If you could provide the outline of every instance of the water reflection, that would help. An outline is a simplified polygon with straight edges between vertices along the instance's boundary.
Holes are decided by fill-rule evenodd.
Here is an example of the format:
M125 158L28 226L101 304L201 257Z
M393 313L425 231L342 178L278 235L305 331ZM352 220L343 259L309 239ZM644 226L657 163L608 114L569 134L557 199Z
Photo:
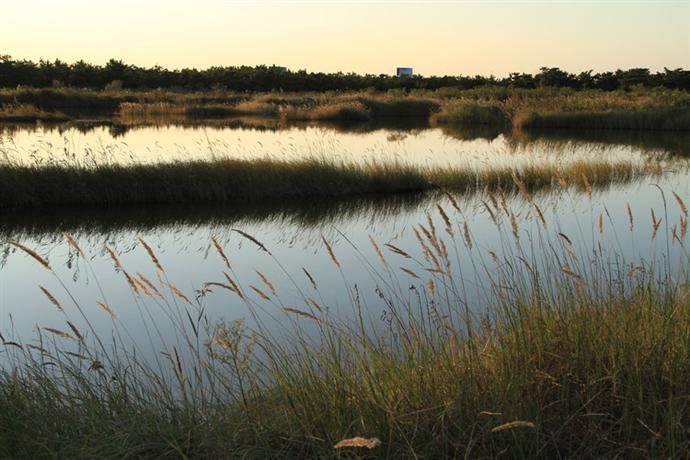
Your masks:
M567 143L593 143L611 146L621 145L638 148L647 151L664 152L675 156L690 157L690 132L680 131L656 131L606 130L555 130L533 130L514 133L510 136L511 142L519 144L527 144L535 142L552 141Z
M83 237L94 235L113 235L114 240L119 232L146 232L158 229L191 228L220 226L239 227L258 222L271 223L277 226L284 225L301 228L336 226L345 221L368 219L373 222L383 221L415 211L420 206L438 197L437 193L405 193L384 196L371 195L345 199L297 199L286 201L255 201L249 204L176 206L170 205L154 206L129 206L109 208L74 208L68 207L12 213L3 217L0 223L0 241L19 240L47 235L56 235L59 239L64 232Z
M688 157L688 133L673 133L614 131L597 131L506 132L494 126L430 125L427 119L393 119L356 123L317 122L285 123L278 119L254 118L237 118L216 120L148 120L135 119L85 120L59 124L21 125L0 125L0 161L23 164L68 164L93 165L107 163L129 163L237 158L243 159L270 158L284 160L312 157L338 162L393 162L425 167L453 166L475 168L490 166L516 166L547 162L555 164L588 159L631 162L660 161L673 156Z
M503 264L513 263L518 255L530 261L535 269L543 269L546 282L554 269L539 266L561 242L559 232L568 235L583 270L591 270L592 259L624 271L628 262L677 267L687 261L687 252L671 234L678 231L681 212L677 205L665 208L658 188L646 183L632 183L594 191L592 197L572 189L540 193L533 197L548 224L542 225L533 205L518 194L504 197L509 214L496 209L484 193L454 196L452 201L443 194L410 195L338 201L313 201L254 204L250 207L129 208L93 211L64 209L38 214L15 214L0 222L0 311L2 335L30 341L36 325L62 327L64 320L37 287L42 285L67 304L68 298L57 277L64 283L80 305L94 315L93 326L107 336L112 327L111 319L96 306L98 301L107 301L134 341L147 335L140 309L163 330L166 323L166 309L133 296L124 277L117 271L106 247L112 249L128 272L156 280L156 270L138 238L150 244L165 269L165 279L194 298L207 281L223 281L225 266L212 244L212 237L226 250L236 280L247 288L261 282L256 269L270 279L279 293L280 302L254 299L261 319L280 331L280 305L299 306L305 297L314 297L333 314L346 320L352 313L353 288L368 319L377 324L387 308L377 292L388 285L402 300L415 293L407 290L434 274L424 262L424 252L417 237L433 226L453 253L453 266L468 306L479 312L486 302L495 258ZM248 318L247 306L231 293L220 290L204 294L204 308L210 320ZM690 202L687 176L673 173L658 182L670 200L672 190ZM48 258L57 278L25 254L8 244L18 240ZM381 262L371 245L370 236L386 251L386 264ZM665 222L655 239L650 209ZM266 253L234 229L240 229L260 241L271 253ZM85 258L65 240L63 232L71 234L79 243ZM388 243L411 254L410 260L385 248ZM341 267L335 266L322 240L330 243ZM438 205L451 218L452 234L447 230ZM409 277L401 268L413 270L422 280ZM629 223L628 205L635 220L632 229ZM174 335L171 329L163 338Z

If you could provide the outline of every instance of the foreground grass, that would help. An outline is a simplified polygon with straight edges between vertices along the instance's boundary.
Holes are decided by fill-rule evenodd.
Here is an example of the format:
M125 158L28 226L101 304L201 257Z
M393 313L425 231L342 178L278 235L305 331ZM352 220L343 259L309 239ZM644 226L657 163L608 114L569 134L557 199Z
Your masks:
M356 287L352 289L353 320L344 322L329 314L318 286L301 291L297 307L283 305L270 280L246 287L237 279L222 247L214 240L215 251L226 266L225 281L205 284L230 295L253 315L260 306L283 312L288 341L274 338L260 326L252 330L241 323L204 325L203 321L182 320L176 329L189 350L165 350L162 366L140 361L133 355L111 354L71 322L62 330L44 328L42 341L27 345L4 340L6 352L14 361L0 372L0 453L3 457L312 458L686 458L690 450L690 306L686 258L673 274L650 263L614 266L601 248L583 259L571 237L556 230L530 235L530 244L544 247L543 257L520 248L517 232L510 238L515 215L502 194L487 196L487 205L503 233L491 252L497 263L479 310L469 310L462 293L468 265L487 271L484 251L472 246L472 236L453 211L455 199L438 206L440 219L415 226L422 255L416 250L372 242L372 250L354 249L367 260L380 259L383 268L371 274L382 283L378 295L386 306L386 321L375 328L366 320ZM138 273L134 278L113 254L116 267L127 278L137 302L162 302L171 313L203 311L203 295L193 300L168 282L165 269L149 246L145 247L161 281L153 283ZM372 447L334 449L337 442L359 436L369 440ZM49 263L28 247L16 246L38 262L37 269L51 269ZM270 250L252 235L240 234L270 256ZM326 240L323 247L338 269L343 267ZM679 198L681 222L687 222L687 209ZM50 302L62 309L59 298L49 295ZM409 276L399 281L401 263ZM68 244L81 252L76 240ZM686 241L684 229L676 238Z
M211 371L235 383L241 371L245 390L224 403L220 395L199 396L186 382L181 370L172 387L179 385L187 396L177 400L174 389L162 389L153 376L128 376L126 369L80 367L67 356L44 354L41 359L63 361L56 376L40 368L40 359L31 367L0 375L0 451L4 457L161 457L328 458L336 456L333 446L342 439L355 436L378 437L383 444L371 452L359 449L364 456L396 458L418 456L439 458L470 457L544 458L565 457L685 458L689 451L690 395L690 307L686 294L670 295L655 290L595 302L577 297L557 308L536 298L505 310L496 322L467 336L451 331L440 337L411 325L404 327L400 348L344 328L331 327L323 318L325 351L304 346L290 352L253 336L244 339L235 331L221 331L209 345L213 358ZM259 371L251 370L246 348L251 341L268 350L272 383L264 387ZM133 367L131 374L146 372Z
M227 202L242 200L274 198L325 197L426 191L433 189L472 191L483 189L518 189L513 175L522 177L522 186L529 190L536 190L558 185L573 184L584 189L631 181L643 176L662 174L662 163L611 162L591 160L574 162L559 168L543 165L533 165L513 169L506 167L468 168L422 168L399 164L370 163L363 165L336 163L318 159L288 161L270 160L226 160L132 165L101 165L78 167L60 165L36 166L0 165L0 208L9 209L63 205L109 206L119 204Z

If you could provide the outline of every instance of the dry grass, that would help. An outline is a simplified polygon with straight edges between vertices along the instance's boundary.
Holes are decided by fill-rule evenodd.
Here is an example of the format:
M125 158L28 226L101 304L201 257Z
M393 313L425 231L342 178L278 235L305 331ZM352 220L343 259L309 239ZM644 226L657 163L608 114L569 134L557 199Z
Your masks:
M280 113L282 118L286 120L334 120L357 121L365 121L371 119L371 113L361 102L337 102L331 104L308 107L286 107L282 108Z
M127 102L120 104L119 115L125 117L154 117L184 114L184 107L167 102L144 103Z
M278 115L278 107L274 104L268 102L264 102L256 100L250 100L248 101L243 101L235 105L192 106L187 108L186 115L194 117L206 117L243 116L259 116L274 117Z
M59 112L51 112L40 109L33 105L29 104L11 104L0 107L0 121L5 122L19 122L52 121L64 121L68 119L67 116Z
M660 89L606 92L593 90L577 91L566 89L542 88L531 90L487 87L468 90L442 88L435 91L416 90L408 94L401 91L352 91L348 92L241 94L224 91L212 91L197 93L162 91L110 91L96 92L71 89L32 89L0 90L0 105L32 105L42 110L89 108L116 110L120 106L122 114L139 115L185 114L190 117L222 118L246 115L276 117L281 110L288 119L357 119L403 117L433 118L437 123L510 124L517 128L575 128L655 130L690 130L690 96L684 91Z
M442 106L441 110L432 117L432 120L437 123L448 124L456 123L463 124L498 125L506 125L508 122L508 117L505 112L505 108L499 104L480 104L463 100L454 100L446 103Z

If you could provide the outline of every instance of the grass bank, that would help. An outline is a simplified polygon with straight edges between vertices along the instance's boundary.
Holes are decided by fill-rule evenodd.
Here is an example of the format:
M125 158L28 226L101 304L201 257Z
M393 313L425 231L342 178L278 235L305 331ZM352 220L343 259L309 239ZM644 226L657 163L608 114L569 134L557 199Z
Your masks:
M179 336L178 346L163 350L158 365L139 360L136 353L118 355L82 329L87 316L70 318L66 292L47 293L46 302L65 313L65 328L42 328L42 340L26 344L2 338L9 363L0 370L0 455L8 457L359 458L686 458L690 449L690 309L686 258L669 270L646 261L627 261L601 247L592 254L580 242L575 233L537 216L530 217L542 230L532 233L515 230L516 212L500 194L486 196L486 208L491 212L500 237L490 251L477 245L453 196L440 203L426 222L414 226L420 247L399 247L372 239L370 248L353 248L380 284L377 294L386 307L385 322L369 320L356 286L351 288L352 322L330 314L325 291L307 273L285 273L291 279L303 280L296 303L285 304L267 277L252 286L235 277L231 260L217 241L211 241L213 255L226 271L203 287L229 296L229 305L252 313L264 308L279 314L289 340L277 339L261 327L250 328L241 322L208 324L203 321L204 294L186 293L169 283L166 268L147 244L137 249L150 258L154 282L112 257L119 276L126 278L137 306L166 308ZM471 269L491 273L478 311L469 309L463 286L475 280ZM113 317L113 328L119 333L118 309L104 304L78 311ZM29 247L14 245L41 270L52 270L49 262ZM345 270L338 253L324 238L322 252L336 270ZM273 248L264 246L259 235L238 234L269 258ZM680 198L672 205L680 207L680 222L687 222L687 208ZM669 237L670 223L665 223L657 238ZM686 241L686 231L674 232L679 241ZM70 240L72 250L81 251L77 241Z
M530 89L485 87L478 89L441 88L437 90L345 91L290 93L238 93L221 90L202 92L166 91L88 91L69 88L57 89L0 89L0 105L32 105L43 111L70 111L83 109L106 110L124 116L185 116L191 118L221 118L243 116L282 117L289 120L359 120L412 117L429 118L439 123L511 125L516 128L570 128L648 130L690 130L690 95L687 91L637 88L629 91L606 91L545 88Z
M18 105L8 105L0 106L0 122L17 123L33 122L40 120L50 122L57 122L70 120L69 117L62 113L58 112L48 112L29 104L20 104Z
M465 168L421 168L398 164L371 164L362 165L339 163L316 159L290 161L268 160L226 160L133 165L97 165L92 167L0 165L0 209L71 205L110 206L121 204L226 202L275 198L336 197L353 195L416 192L434 189L473 191L485 188L510 190L517 187L514 175L520 176L522 186L529 191L568 184L583 188L607 186L614 183L628 182L647 175L658 175L663 171L660 163L634 164L630 162L580 161L559 167L532 165L517 169L488 167L483 169Z

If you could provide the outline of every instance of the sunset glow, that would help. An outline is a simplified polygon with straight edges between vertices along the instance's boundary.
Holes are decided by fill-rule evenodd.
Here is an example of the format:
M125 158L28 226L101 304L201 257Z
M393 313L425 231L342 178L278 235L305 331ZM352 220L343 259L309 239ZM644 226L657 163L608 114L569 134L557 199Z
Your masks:
M0 29L0 53L18 58L75 61L80 59L101 65L112 57L140 66L160 65L171 68L272 64L311 71L373 73L393 73L398 66L409 66L422 75L461 74L505 75L510 72L536 72L542 66L560 67L572 72L639 67L654 69L690 67L690 2L621 2L617 1L523 2L390 2L305 2L240 2L216 0L189 1L144 1L97 2L84 0L51 1L47 0L24 1L10 0L2 4L3 25Z

